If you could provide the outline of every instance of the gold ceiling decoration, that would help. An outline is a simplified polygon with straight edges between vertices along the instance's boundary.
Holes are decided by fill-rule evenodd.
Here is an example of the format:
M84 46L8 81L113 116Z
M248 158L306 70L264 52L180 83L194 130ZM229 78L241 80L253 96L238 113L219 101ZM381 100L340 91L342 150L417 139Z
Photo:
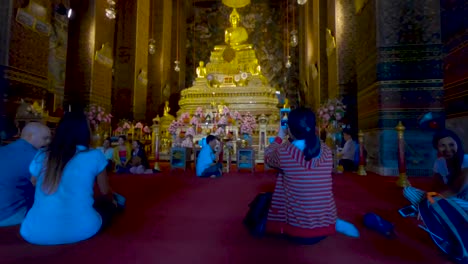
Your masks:
M223 4L229 7L234 8L241 8L250 4L250 0L222 0Z

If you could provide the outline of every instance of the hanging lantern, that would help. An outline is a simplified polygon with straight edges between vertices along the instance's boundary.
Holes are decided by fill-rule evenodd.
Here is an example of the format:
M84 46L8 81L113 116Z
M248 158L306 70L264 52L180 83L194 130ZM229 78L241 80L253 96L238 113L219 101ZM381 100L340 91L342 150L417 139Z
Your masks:
M287 63L286 61L285 67L289 69L291 66L290 56L288 56Z
M114 8L115 7L110 7L105 9L106 15L107 18L111 19L115 19L116 17L116 12Z
M307 0L297 0L297 3L301 5L303 5L307 3Z
M154 55L156 51L156 42L155 40L151 38L149 41L149 54Z
M181 63L177 60L174 62L175 64L174 70L177 72L181 71L180 70L179 63Z
M298 44L298 40L297 31L295 30L294 29L291 33L291 38L290 43L291 47L296 47Z

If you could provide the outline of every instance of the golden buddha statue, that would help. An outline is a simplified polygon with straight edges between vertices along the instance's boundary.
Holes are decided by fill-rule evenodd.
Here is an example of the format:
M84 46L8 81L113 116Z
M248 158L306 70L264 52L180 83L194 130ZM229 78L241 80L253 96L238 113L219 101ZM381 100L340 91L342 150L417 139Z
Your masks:
M206 68L204 66L204 62L202 61L199 62L199 67L196 68L197 79L198 78L205 78L207 74Z
M240 20L240 16L236 10L234 8L230 16L230 23L233 26L225 30L225 43L233 47L234 47L246 42L248 39L248 34L245 28L238 25Z
M165 103L164 112L164 116L170 116L169 111L170 111L169 102L170 101L166 101Z
M250 4L250 0L222 0L223 4L233 9L229 17L230 27L225 30L225 36L224 43L215 46L206 65L206 73L203 73L202 67L198 67L196 73L198 77L191 88L181 90L181 98L179 102L180 108L177 114L180 114L194 110L198 107L211 108L212 111L216 111L220 114L225 114L223 109L224 103L218 106L217 102L228 102L231 111L248 112L254 115L262 114L269 115L278 111L277 107L278 101L275 95L275 89L268 85L268 80L262 75L258 60L253 45L248 42L249 37L247 29L240 25L241 17L237 10Z
M285 98L284 102L283 109L290 109L289 99Z

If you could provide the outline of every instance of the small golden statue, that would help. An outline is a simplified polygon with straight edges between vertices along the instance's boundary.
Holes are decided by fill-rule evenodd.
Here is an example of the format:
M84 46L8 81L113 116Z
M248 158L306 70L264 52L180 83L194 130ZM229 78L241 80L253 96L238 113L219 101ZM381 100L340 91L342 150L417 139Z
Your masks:
M225 114L224 113L224 107L226 106L224 102L221 102L218 106L218 113L221 115Z
M225 43L231 46L237 46L247 41L248 39L248 34L245 28L238 25L240 20L240 17L236 9L234 8L230 16L230 22L232 26L225 31Z
M290 109L289 99L285 98L284 105L283 104L283 109Z
M207 74L206 67L204 66L204 62L202 61L199 62L199 67L196 68L197 79L198 78L205 78Z
M166 101L165 103L164 112L164 116L170 116L169 111L170 111L169 102L170 101Z

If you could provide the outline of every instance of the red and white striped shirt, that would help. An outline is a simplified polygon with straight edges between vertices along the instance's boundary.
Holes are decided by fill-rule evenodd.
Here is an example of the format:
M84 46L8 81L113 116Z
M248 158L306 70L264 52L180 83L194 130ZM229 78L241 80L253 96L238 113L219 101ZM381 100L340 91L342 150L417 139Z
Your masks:
M332 151L324 144L322 144L319 156L308 161L305 161L302 151L288 142L281 145L282 139L276 138L274 142L265 150L265 163L272 167L280 169L272 199L272 203L268 214L267 233L286 234L290 236L304 238L311 238L331 235L335 233L335 225L337 217L337 213L332 188Z

